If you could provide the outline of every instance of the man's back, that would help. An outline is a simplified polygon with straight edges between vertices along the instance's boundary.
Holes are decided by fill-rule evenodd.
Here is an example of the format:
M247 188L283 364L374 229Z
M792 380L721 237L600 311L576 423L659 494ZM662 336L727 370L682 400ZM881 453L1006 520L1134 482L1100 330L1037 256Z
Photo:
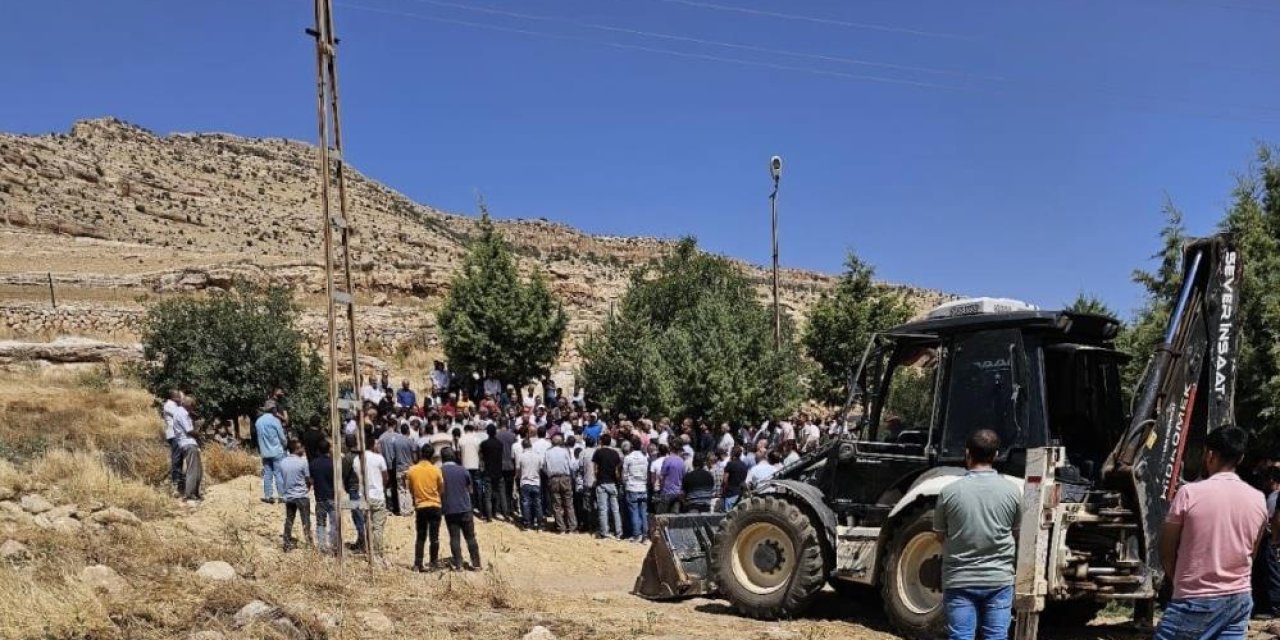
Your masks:
M265 413L254 422L257 434L257 443L260 455L265 458L275 458L285 456L283 427L280 421L271 413Z
M443 475L440 469L428 461L420 461L409 468L405 475L406 484L412 494L415 508L441 507L444 490L444 484Z
M527 448L522 451L518 458L518 466L517 470L519 477L520 485L540 486L541 482L541 477L540 472L543 459L542 455L535 451L531 448Z
M1173 599L1212 597L1250 592L1251 560L1256 543L1260 538L1267 520L1267 506L1263 494L1242 481L1234 472L1222 472L1205 480L1182 486L1171 504L1166 522L1182 525L1174 577Z
M304 457L290 455L285 457L280 463L280 472L283 478L283 498L287 500L307 498L309 490L308 481L310 477L308 463Z
M1013 532L1018 526L1021 498L1017 485L992 470L970 472L962 478L943 488L939 495L934 518L934 529L944 535L943 566L943 584L946 589L969 587L998 587L1013 584L1015 547Z

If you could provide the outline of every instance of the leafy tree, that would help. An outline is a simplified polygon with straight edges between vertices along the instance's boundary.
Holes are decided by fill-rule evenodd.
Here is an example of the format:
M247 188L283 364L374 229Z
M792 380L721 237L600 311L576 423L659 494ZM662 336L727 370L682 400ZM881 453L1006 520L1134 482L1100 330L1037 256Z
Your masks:
M1088 313L1115 317L1114 311L1103 301L1097 296L1093 294L1081 291L1073 301L1066 306L1066 310L1079 313Z
M327 383L318 354L306 344L296 325L298 310L286 289L275 287L262 291L242 285L229 292L213 294L206 298L184 297L163 300L148 307L141 334L146 362L142 373L149 391L162 396L175 387L193 394L208 415L228 419L252 415L274 388L282 388L287 394L291 420L298 426L323 417L327 409Z
M773 417L796 408L801 395L801 365L790 322L785 323L782 350L774 352L771 311L758 301L748 280L726 260L700 251L692 238L686 238L655 266L635 270L616 316L608 320L600 333L589 336L580 349L583 359L582 372L587 389L604 405L630 414L697 415L719 420L739 421Z
M818 364L821 374L814 390L828 402L840 404L846 399L848 378L852 369L858 366L863 353L873 333L904 322L912 316L912 309L902 293L890 287L873 282L874 269L850 251L845 259L845 270L834 289L824 293L811 311L808 323L801 339L807 355Z
M1237 419L1261 437L1255 446L1274 448L1280 441L1280 353L1280 162L1275 149L1263 146L1258 152L1257 160L1249 173L1241 177L1233 193L1233 200L1221 225L1232 234L1244 264L1238 283L1237 296L1241 334L1236 391Z
M521 384L547 371L558 355L567 325L567 317L561 305L554 300L541 274L536 272L524 283L519 276L510 245L495 228L482 201L478 236L471 242L463 266L453 279L451 288L437 317L446 356L455 370L491 376L508 383Z

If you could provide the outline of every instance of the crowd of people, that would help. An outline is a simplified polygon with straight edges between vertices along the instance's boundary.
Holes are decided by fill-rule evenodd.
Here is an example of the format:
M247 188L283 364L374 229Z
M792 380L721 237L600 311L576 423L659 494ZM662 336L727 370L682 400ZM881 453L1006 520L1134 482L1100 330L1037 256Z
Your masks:
M450 537L451 568L479 568L480 562L474 519L507 521L526 530L591 533L602 538L647 541L649 514L713 511L731 508L745 487L762 481L815 447L831 429L803 415L759 425L733 425L686 418L677 423L669 419L604 413L589 405L582 389L569 396L548 379L517 388L491 379L472 379L473 386L462 385L438 363L421 394L407 379L393 388L386 373L344 391L343 441L338 486L333 483L334 464L328 432L316 422L299 429L290 425L282 392L272 393L254 422L252 439L262 459L263 502L284 504L283 548L295 548L294 525L300 518L307 543L324 552L336 549L337 518L349 511L356 538L348 547L382 557L387 518L413 516L416 533L415 569L438 569L439 531L443 521ZM470 562L462 563L462 545L466 545ZM312 499L316 518L312 537Z

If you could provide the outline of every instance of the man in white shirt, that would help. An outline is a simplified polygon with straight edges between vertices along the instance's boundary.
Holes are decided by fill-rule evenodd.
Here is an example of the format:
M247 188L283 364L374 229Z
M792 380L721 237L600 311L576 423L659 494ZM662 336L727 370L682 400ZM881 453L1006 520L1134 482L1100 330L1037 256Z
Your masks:
M464 425L463 432L458 441L458 447L462 466L467 470L471 478L472 494L472 503L479 507L480 515L483 520L488 521L492 515L488 512L489 502L487 498L486 484L481 469L480 444L487 439L487 432L488 420Z
M437 406L441 405L448 390L449 384L449 374L444 368L444 363L440 361L435 361L433 370L430 375L430 379L432 383L432 395Z
M183 499L190 505L197 503L202 499L200 491L203 477L202 462L199 445L194 436L194 426L190 413L195 407L194 399L188 396L183 396L181 403L174 412L174 435L180 454L179 458L183 482L179 490Z
M745 482L747 486L753 487L766 480L772 477L776 471L780 462L779 455L776 450L767 452L766 459L758 461L748 472Z
M496 399L502 394L502 387L500 381L493 377L489 377L483 380L483 390L484 394Z
M818 446L821 434L819 426L812 420L806 418L800 433L799 444L799 450L806 453L814 449Z
M366 443L368 448L363 457L363 462L359 459L355 460L356 472L361 479L361 485L364 490L364 496L370 512L370 539L372 553L381 563L384 552L384 533L387 516L385 497L385 488L389 478L388 464L381 454L377 439L370 438Z
M726 422L721 424L720 429L720 437L716 447L717 451L727 455L729 454L735 444L730 424Z
M174 428L175 418L176 413L181 409L183 395L180 390L172 389L169 395L169 399L164 402L162 408L162 417L164 424L164 437L170 449L170 481L176 492L181 493L183 484L182 471L182 455L181 450L178 446Z
M647 507L648 495L647 491L650 467L648 458L641 449L631 450L631 442L623 440L621 448L624 454L622 467L626 509L634 542L643 542L647 537Z
M361 387L361 398L362 402L372 402L376 407L381 401L385 395L382 389L378 386L376 382L369 378L364 386Z

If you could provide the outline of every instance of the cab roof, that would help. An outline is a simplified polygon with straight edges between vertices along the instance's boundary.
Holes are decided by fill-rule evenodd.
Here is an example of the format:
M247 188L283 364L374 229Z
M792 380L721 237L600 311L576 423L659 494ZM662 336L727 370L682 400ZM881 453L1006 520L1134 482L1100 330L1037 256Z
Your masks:
M947 335L995 329L1014 328L1055 332L1080 338L1096 340L1113 340L1119 331L1120 323L1115 318L1097 314L1060 311L1028 310L919 320L896 326L884 332L888 335Z

